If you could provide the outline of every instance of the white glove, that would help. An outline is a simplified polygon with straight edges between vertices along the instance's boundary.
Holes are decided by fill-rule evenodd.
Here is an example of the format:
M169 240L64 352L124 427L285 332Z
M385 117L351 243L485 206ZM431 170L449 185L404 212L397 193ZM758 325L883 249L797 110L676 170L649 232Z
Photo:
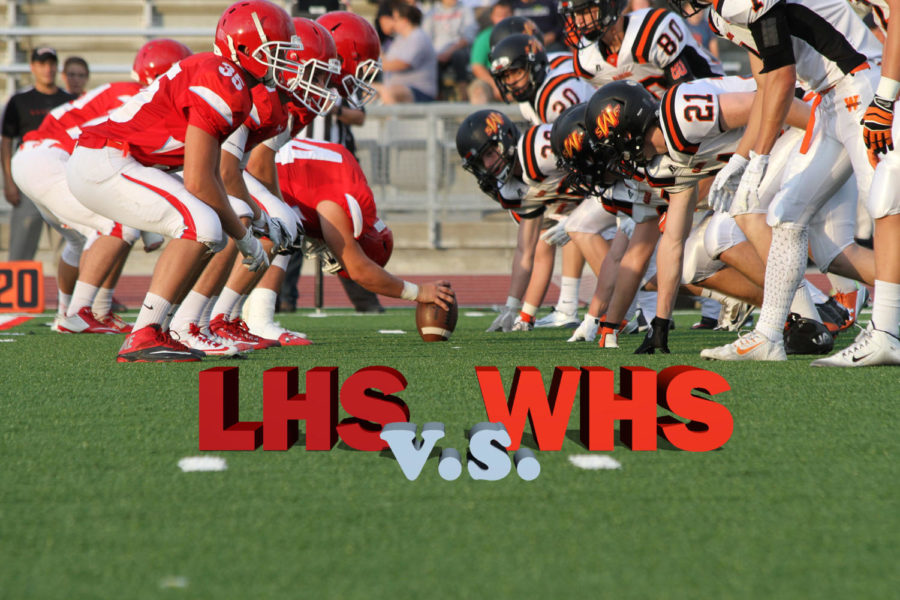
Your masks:
M268 236L274 245L273 250L274 253L280 253L284 252L290 248L293 241L293 237L289 228L288 224L281 219L272 216L269 223L269 231Z
M740 155L735 152L723 169L718 172L712 184L708 193L708 204L714 210L720 212L727 212L749 160Z
M586 315L581 323L567 342L572 342L583 341L592 342L596 337L600 322L599 319L590 315Z
M511 330L515 332L522 331L532 331L535 325L531 322L525 321L520 317L522 316L517 316Z
M570 237L565 230L565 224L569 217L562 217L556 225L552 226L540 235L540 238L550 245L555 246L562 246L570 241Z
M265 252L259 240L254 237L252 231L248 229L244 237L236 242L237 247L244 258L242 262L252 273L268 267L269 262Z
M735 194L733 202L728 208L732 206L740 207L740 212L745 212L759 205L759 190L761 182L765 175L767 168L769 159L769 155L758 155L752 151L750 153L750 160L745 169L739 185Z
M269 217L265 211L260 210L260 217L251 222L251 227L254 235L258 237L261 236L266 236L269 228Z
M501 331L506 332L511 331L521 305L520 301L513 302L514 299L508 299L507 304L503 307L499 316L495 318L491 325L485 332ZM515 306L516 302L518 302L519 306Z

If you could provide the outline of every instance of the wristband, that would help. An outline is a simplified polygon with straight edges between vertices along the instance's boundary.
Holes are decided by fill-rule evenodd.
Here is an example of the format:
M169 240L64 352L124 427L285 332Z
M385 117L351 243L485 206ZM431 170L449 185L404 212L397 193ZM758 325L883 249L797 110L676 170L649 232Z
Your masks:
M900 82L884 76L880 78L876 92L876 96L887 99L892 102L895 101L900 93Z
M419 286L411 282L407 281L403 281L403 289L400 296L402 300L403 299L409 301L416 301L419 291Z

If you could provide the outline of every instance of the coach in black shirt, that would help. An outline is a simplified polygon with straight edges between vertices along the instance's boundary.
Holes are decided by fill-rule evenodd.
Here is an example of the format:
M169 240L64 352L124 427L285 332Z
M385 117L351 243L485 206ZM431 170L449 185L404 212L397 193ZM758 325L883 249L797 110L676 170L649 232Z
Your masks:
M10 163L13 150L18 145L25 134L38 128L46 115L55 107L77 97L58 88L56 82L58 59L54 49L47 47L39 47L32 52L30 65L34 81L34 85L12 96L3 113L0 152L4 177L4 192L6 200L14 207L12 212L9 254L9 260L31 260L35 256L40 237L42 221L41 216L31 201L20 193L11 175Z

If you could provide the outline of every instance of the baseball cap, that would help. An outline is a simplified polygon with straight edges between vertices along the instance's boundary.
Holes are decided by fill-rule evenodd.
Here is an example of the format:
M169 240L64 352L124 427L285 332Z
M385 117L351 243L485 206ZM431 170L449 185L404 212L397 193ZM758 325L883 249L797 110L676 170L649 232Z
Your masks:
M58 58L56 50L47 46L38 47L33 50L31 56L31 62L42 62L50 60L58 61Z

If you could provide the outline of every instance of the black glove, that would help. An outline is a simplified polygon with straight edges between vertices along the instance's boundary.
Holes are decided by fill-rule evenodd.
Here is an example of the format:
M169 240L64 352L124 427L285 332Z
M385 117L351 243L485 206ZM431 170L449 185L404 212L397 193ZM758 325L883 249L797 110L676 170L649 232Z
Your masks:
M671 320L654 317L651 322L650 327L645 337L640 346L636 349L635 354L654 354L655 350L659 349L661 353L669 354L668 341L668 335L671 323Z

